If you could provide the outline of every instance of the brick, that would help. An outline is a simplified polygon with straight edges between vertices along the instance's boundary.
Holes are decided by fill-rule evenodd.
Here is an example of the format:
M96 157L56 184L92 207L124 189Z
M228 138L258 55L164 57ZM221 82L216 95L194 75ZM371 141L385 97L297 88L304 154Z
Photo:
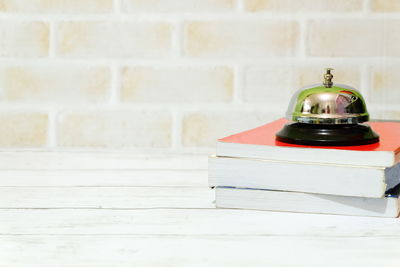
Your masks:
M124 57L157 58L167 56L171 48L171 38L172 26L166 23L152 22L84 22L64 22L59 25L58 53L63 56L92 57Z
M400 45L400 35L392 33L397 32L400 25L400 20L323 20L321 21L314 21L309 24L309 28L307 36L307 54L311 56L336 57L361 57L368 56L372 57L377 56L400 56L400 51L398 48Z
M280 103L283 105L287 105L291 96L297 89L295 81L295 71L293 68L280 66L281 67L273 66L268 67L250 67L245 70L244 79L244 89L243 96L245 102L272 103Z
M0 147L18 147L29 148L42 147L46 144L47 136L48 118L47 114L38 113L34 112L4 112L4 111L0 113Z
M244 80L244 92L243 94L245 102L262 103L280 103L283 105L288 105L290 99L294 92L302 87L318 83L322 83L323 79L324 69L322 66L293 66L289 67L280 65L273 65L269 66L253 66L245 69ZM359 89L360 74L357 67L349 67L339 66L333 71L334 77L334 82L349 85Z
M254 111L211 111L203 113L199 112L193 112L185 115L182 124L182 142L184 146L191 147L215 147L217 139L232 134L259 126L279 117L277 114L268 113L264 111L260 112Z
M120 149L140 147L169 147L171 144L171 117L168 112L156 111L135 111L114 110L110 111L69 112L60 116L58 131L59 135L58 138L59 146L63 147L116 148Z
M84 0L86 1L78 0L28 0L30 1L22 0L0 0L0 12L17 13L82 13L103 13L112 11L112 0Z
M399 73L400 69L400 65L392 65L394 66L376 67L372 68L372 88L370 94L370 100L371 104L395 104L399 105L400 101L400 93L399 89L400 79Z
M358 66L350 65L351 66L346 66L334 64L328 64L327 66L322 65L318 66L301 66L295 71L296 79L296 87L303 87L312 84L318 83L322 83L324 79L323 76L325 72L325 67L333 67L334 70L332 72L333 76L333 82L335 83L348 85L357 89L361 91L366 88L360 88L360 72Z
M49 44L49 27L47 23L39 22L23 22L7 20L0 20L0 57L40 57L47 56Z
M223 58L252 57L257 58L265 56L289 56L294 54L298 38L298 27L295 22L287 21L225 21L190 22L186 25L185 34L185 54L189 56L204 57Z
M333 1L329 0L245 0L245 7L247 11L254 12L291 12L289 13L298 12L346 12L361 11L363 6L363 0L337 0Z
M56 66L46 65L48 66L16 67L8 67L0 69L0 84L3 89L3 95L6 101L24 103L42 104L43 103L51 104L92 103L104 102L109 93L110 83L110 73L108 69L104 67L83 67L74 65L66 66Z
M370 114L371 120L396 120L400 121L400 111L398 110L382 110L380 107L379 109L372 107L369 106L368 110Z
M371 7L374 12L399 12L400 10L400 1L396 0L371 0Z
M175 12L191 12L195 13L202 12L212 12L231 11L234 9L236 0L186 0L184 1L178 0L123 0L122 5L124 11L135 13L140 12L153 13L158 12L162 13Z
M233 88L233 70L227 67L161 67L157 68L149 67L130 67L124 69L122 81L122 99L126 102L141 102L164 103L227 102L231 100Z

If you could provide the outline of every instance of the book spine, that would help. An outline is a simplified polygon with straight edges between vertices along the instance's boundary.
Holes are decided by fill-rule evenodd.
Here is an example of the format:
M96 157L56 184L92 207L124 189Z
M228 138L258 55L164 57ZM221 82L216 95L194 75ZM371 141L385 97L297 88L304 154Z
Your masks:
M223 157L209 157L209 186L229 186L247 188L253 188L277 190L303 192L351 196L380 198L384 196L386 188L384 170L380 168L359 168L328 165L301 164L273 161L252 160L228 158Z
M217 208L230 208L251 209L275 211L300 212L313 213L349 215L366 216L391 217L397 217L400 211L399 209L400 203L398 198L389 197L385 198L370 198L313 194L308 193L288 192L284 192L268 190L256 190L225 188L220 188L216 187L216 204Z

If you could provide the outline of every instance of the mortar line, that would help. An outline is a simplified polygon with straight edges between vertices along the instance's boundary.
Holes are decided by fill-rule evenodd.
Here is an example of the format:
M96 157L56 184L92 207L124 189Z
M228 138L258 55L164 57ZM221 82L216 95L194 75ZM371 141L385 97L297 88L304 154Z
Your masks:
M184 45L183 44L184 41L183 22L177 19L175 23L174 24L175 29L173 31L171 40L172 52L172 57L178 59L182 58L183 56L184 51L183 50Z
M360 69L360 88L364 97L367 101L368 102L370 102L371 92L372 88L370 78L371 80L370 72L370 68L367 64L363 64Z
M245 67L242 66L238 64L235 66L234 67L234 79L232 97L232 102L235 103L241 103L243 102L244 80L244 75Z
M140 13L134 14L121 12L115 13L119 8L115 7L113 13L103 14L56 14L42 14L38 15L34 14L0 14L0 19L5 19L19 21L30 21L35 20L40 21L47 20L51 20L56 22L69 20L72 21L121 21L144 22L159 22L163 21L169 22L173 22L177 20L213 20L239 20L248 21L263 20L267 21L282 20L290 20L303 18L306 19L311 16L315 19L331 20L344 19L358 20L365 19L366 11L341 13L312 12L296 13L290 14L290 18L288 18L288 13L280 13L276 12L272 13L266 13L240 12L236 12L204 13L188 12L183 14L175 12L175 13L162 14L158 13L153 14L145 13ZM399 19L399 14L384 14L376 12L368 12L368 19L373 20L380 20L386 18ZM239 4L236 11L240 8Z
M237 13L246 13L245 11L244 0L237 0L236 3L236 4L235 8Z
M121 0L113 0L113 12L114 14L118 14L118 15L122 13L122 8L121 10L122 5L121 4Z
M57 145L57 111L55 108L51 108L48 112L48 125L47 134L48 140L47 145L48 149L54 149Z
M362 8L363 12L366 17L371 14L371 1L369 0L364 0L363 2L363 6Z
M52 21L49 21L49 43L48 41L49 49L49 58L55 58L56 56L57 35L56 30L56 22Z
M303 60L307 58L307 44L306 46L307 40L307 35L308 19L304 18L305 19L300 19L298 20L299 26L299 40L297 52L298 52L297 58L301 60Z
M181 133L182 129L181 125L182 121L182 114L176 110L172 111L172 123L171 138L172 142L171 147L172 145L172 150L180 150L181 146L181 141L182 135Z
M87 66L110 65L114 64L117 62L122 65L140 65L147 66L151 65L170 66L216 66L220 66L226 64L251 64L264 65L287 64L292 62L296 63L304 63L305 59L309 63L318 63L322 61L327 61L335 63L341 63L345 62L349 64L373 64L382 63L382 57L364 57L360 58L344 57L308 57L304 58L288 57L279 57L267 57L249 58L240 57L236 58L216 58L212 59L208 58L168 58L158 59L144 58L140 59L134 58L122 59L117 57L101 58L56 58L28 58L24 59L18 58L7 58L1 59L2 65L18 65L23 64L27 66L47 66L51 63L52 64L65 66L66 64ZM385 62L391 63L400 63L400 58L392 57L388 58L385 58Z
M122 69L118 63L113 63L110 68L111 72L110 91L109 98L109 102L111 105L115 105L120 103L121 101L121 85L122 87L121 81Z

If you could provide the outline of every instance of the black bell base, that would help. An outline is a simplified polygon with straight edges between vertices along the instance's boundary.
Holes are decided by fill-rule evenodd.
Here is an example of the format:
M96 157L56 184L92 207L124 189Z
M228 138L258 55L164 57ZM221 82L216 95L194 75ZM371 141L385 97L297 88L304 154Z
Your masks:
M335 124L337 125L324 124L290 123L292 124L286 124L276 135L276 140L287 143L300 145L323 146L351 146L372 144L379 142L379 135L372 130L368 125L358 124Z

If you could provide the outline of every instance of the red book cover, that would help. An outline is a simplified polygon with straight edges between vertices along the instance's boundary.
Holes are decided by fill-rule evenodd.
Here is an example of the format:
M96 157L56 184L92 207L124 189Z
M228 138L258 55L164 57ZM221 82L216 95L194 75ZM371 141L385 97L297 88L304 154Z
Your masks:
M380 135L380 141L374 144L354 146L310 146L291 144L280 142L275 140L275 135L288 121L283 118L277 120L259 127L217 140L221 142L268 146L295 147L326 149L352 150L355 151L390 151L396 154L396 161L400 161L400 122L383 122L377 121L368 123L372 128L376 132Z

